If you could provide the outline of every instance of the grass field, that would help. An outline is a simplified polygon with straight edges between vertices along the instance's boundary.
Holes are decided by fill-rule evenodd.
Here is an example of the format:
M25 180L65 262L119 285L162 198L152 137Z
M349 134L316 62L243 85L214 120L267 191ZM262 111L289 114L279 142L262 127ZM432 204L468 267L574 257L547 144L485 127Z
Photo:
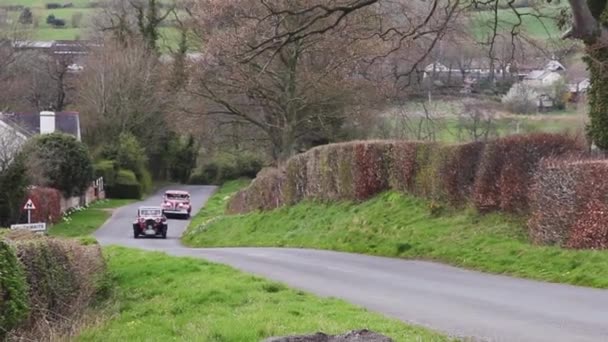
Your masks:
M119 200L114 199L98 201L84 210L75 212L66 220L58 224L52 226L49 230L49 235L53 236L70 237L83 237L91 234L103 224L111 215L112 209L131 203L131 200Z
M58 3L62 4L71 3L76 7L81 8L85 8L89 7L94 0L0 0L0 7L2 6L17 5L21 5L25 7L36 8L45 8L47 3Z
M104 250L112 277L116 285L113 302L105 311L107 320L84 331L76 341L258 341L264 338L289 334L313 333L319 331L330 333L343 333L349 330L366 328L391 336L397 341L446 341L443 336L384 317L335 299L322 299L287 287L239 272L231 268L194 259L171 257L164 254L116 247L111 247Z
M512 9L500 9L498 12L498 30L502 33L508 36L517 24L522 35L539 40L559 39L560 35L560 31L557 26L554 17L557 15L559 8L555 6L548 6L543 8L541 13L532 8L518 8L517 11L520 15L519 17ZM494 23L494 13L487 11L482 11L475 13L472 17L472 30L475 36L480 39L484 38L493 31Z
M535 132L560 133L564 133L574 135L583 133L586 121L581 116L564 113L554 113L550 114L541 114L533 116L516 116L497 118L492 123L490 138L499 137L516 134L523 134ZM434 120L434 127L436 140L450 143L470 140L467 130L457 118L451 117ZM409 120L410 129L404 130L400 119L389 119L382 128L378 128L370 134L372 138L396 138L417 140L415 131L420 123L423 119L417 118L413 118Z
M95 15L96 8L91 7L93 0L64 0L60 1L48 0L0 0L0 6L19 5L31 8L38 23L38 27L33 30L32 38L42 40L86 38L87 32L85 24ZM541 17L533 8L521 8L517 11L522 14L521 18L522 22L521 29L522 33L528 37L540 40L557 39L560 34L553 18L557 12L559 7L555 6L547 6L543 8ZM493 28L494 14L486 10L478 12L471 12L471 30L478 39L484 39ZM518 23L518 16L511 10L503 9L498 11L499 29L504 34L510 32L514 24ZM46 18L49 14L53 14L57 17L66 20L68 30L50 28L46 23ZM83 12L82 28L74 28L71 24L72 15L76 12ZM46 4L51 2L64 4L72 3L74 7L63 9L46 9ZM165 37L169 46L174 46L176 35L172 32L166 32ZM11 19L18 19L19 12L10 12Z
M90 35L92 19L95 17L98 8L90 7L94 0L66 0L62 1L46 0L0 0L0 6L19 5L31 8L34 18L34 25L27 26L24 34L28 39L39 40L68 40L85 39ZM179 36L178 31L171 27L161 27L160 34L159 45L163 51L168 51L169 49L177 47ZM60 28L55 28L46 23L46 18L52 14L57 18L65 20L67 26ZM64 4L71 3L75 6L69 8L51 9L46 9L46 4L51 2ZM7 16L14 22L17 22L21 11L10 11ZM74 14L81 14L80 24L75 27L73 20Z
M608 253L602 251L584 250L568 250L555 247L532 246L528 241L524 222L520 219L499 214L494 214L482 216L471 210L446 210L439 216L430 216L427 201L392 192L386 193L361 204L347 203L303 203L269 212L232 216L225 216L220 214L228 196L226 189L234 190L240 183L230 183L215 195L206 211L201 213L204 219L197 218L183 238L186 245L202 247L254 246L307 247L403 258L436 260L459 266L495 273L512 275L542 280L602 288L608 288ZM219 215L213 219L214 212Z

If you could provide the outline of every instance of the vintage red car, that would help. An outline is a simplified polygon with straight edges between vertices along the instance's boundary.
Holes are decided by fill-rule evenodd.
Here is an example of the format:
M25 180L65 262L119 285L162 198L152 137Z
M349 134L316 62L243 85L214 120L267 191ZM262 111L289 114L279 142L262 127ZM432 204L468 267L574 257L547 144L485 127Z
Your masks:
M137 217L133 225L133 230L134 238L138 238L140 236L148 236L157 237L159 236L166 240L168 227L167 218L163 214L161 207L140 207L137 213Z
M173 216L177 216L182 217L187 219L190 218L191 212L190 194L186 191L173 190L169 190L165 192L163 201L162 205L163 214L168 217Z

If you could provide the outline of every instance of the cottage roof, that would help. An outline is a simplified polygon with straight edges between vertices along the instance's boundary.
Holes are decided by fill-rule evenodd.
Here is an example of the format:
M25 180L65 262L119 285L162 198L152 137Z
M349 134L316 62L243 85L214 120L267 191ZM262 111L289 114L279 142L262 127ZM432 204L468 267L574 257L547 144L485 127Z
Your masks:
M0 119L9 125L20 129L26 135L31 136L40 133L40 113L36 112L32 113L18 113L4 114L0 116ZM79 113L75 112L55 112L55 127L56 131L72 135L78 138L80 129Z

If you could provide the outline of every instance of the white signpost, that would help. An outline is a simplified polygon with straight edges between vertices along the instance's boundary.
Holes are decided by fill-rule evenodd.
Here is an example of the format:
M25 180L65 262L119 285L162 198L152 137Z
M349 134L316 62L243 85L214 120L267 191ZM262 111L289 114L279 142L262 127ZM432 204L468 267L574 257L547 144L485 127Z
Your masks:
M46 223L30 223L26 224L21 224L11 225L11 230L15 230L19 229L24 230L29 230L36 233L45 233L46 231Z
M14 230L18 229L29 230L33 232L40 233L46 233L46 223L31 223L31 214L32 210L37 210L32 200L28 198L28 200L24 206L24 210L28 211L28 224L19 224L11 225L11 229Z
M28 213L28 224L31 223L31 212L32 210L36 210L36 208L32 200L30 199L28 199L28 200L24 206L24 211L25 209Z

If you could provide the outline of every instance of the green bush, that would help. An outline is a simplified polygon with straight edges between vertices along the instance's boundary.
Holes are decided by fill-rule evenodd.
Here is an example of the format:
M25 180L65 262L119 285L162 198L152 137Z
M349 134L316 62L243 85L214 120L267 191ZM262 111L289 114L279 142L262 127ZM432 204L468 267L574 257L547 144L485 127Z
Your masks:
M108 167L109 161L115 163L115 169L130 170L135 175L136 181L139 185L140 193L148 193L152 188L153 182L152 177L147 167L148 161L145 149L141 145L135 136L129 133L122 133L114 144L107 147L102 151L102 155L107 161L100 161L102 167ZM110 181L110 187L114 189L115 185ZM136 187L132 187L130 192L134 193Z
M116 180L114 184L106 187L106 193L109 198L124 199L140 199L143 194L143 190L141 185L138 181L134 171L122 169L117 172Z
M224 153L217 156L201 167L198 171L191 175L188 182L191 184L207 184L220 185L227 181L242 178L254 178L262 168L264 164L261 159L252 154L244 153L236 155Z
M28 316L28 306L27 289L25 276L19 264L13 248L3 241L0 241L0 328L0 340L3 340L7 332L18 326Z
M109 160L99 160L94 166L94 173L96 178L103 177L105 186L110 186L114 184L116 180L117 172L117 165L115 161Z
M115 143L108 146L102 151L102 156L109 160L114 160L117 164L119 168L131 170L137 175L142 170L146 170L147 158L145 150L140 144L136 137L129 133L121 133Z
M0 172L0 226L8 226L18 220L25 197L26 193L26 189L29 184L27 174L27 170L22 156L18 156L7 168Z
M149 194L153 189L153 181L151 173L147 169L143 169L139 177L137 177L137 179L140 185L142 194Z
M170 150L169 170L170 180L177 181L183 183L189 182L192 172L196 165L198 151L198 147L193 137L191 135L184 139L175 138L171 145Z
M190 176L189 184L217 184L217 182L219 171L219 167L214 163L209 163L203 167L200 171Z
M86 146L74 137L70 135L62 133L53 133L51 134L39 135L28 141L23 151L26 158L26 164L30 171L32 177L31 181L36 185L59 189L65 196L77 196L82 194L89 186L93 178L93 164Z

